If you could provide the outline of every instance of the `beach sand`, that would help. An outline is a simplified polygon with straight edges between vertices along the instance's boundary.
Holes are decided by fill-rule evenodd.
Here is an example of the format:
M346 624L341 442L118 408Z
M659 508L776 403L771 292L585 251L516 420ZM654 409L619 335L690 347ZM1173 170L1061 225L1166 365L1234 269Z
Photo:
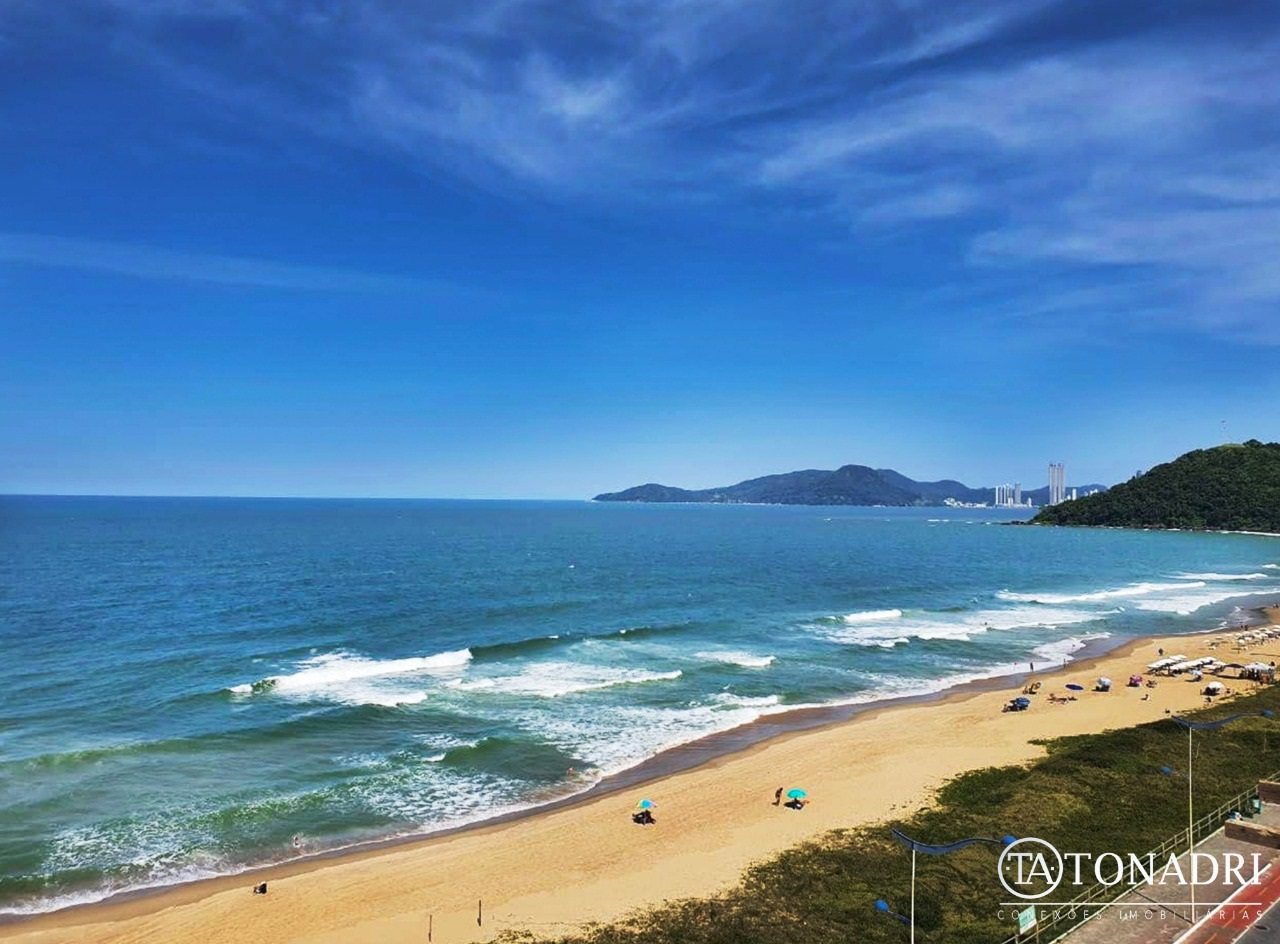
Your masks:
M1125 687L1126 678L1157 658L1157 652L1216 655L1225 661L1280 660L1280 639L1238 653L1230 642L1210 650L1216 633L1143 640L1035 677L1044 685L1026 712L1002 714L1001 707L1023 687L1025 679L999 681L988 690L966 690L942 698L867 711L846 722L778 737L681 773L516 821L437 838L187 885L132 899L81 907L0 926L0 939L15 942L228 942L362 944L426 941L430 919L433 944L449 944L490 938L500 930L525 928L546 936L591 921L605 921L666 899L710 894L735 882L747 866L828 829L878 821L923 806L942 782L966 770L1028 761L1044 753L1031 740L1133 725L1203 705L1202 684L1163 678L1155 689ZM777 787L808 789L811 803L800 812L771 804ZM640 795L655 800L657 826L634 826L629 815ZM1064 694L1067 681L1087 686L1072 703L1050 704L1048 694ZM1110 676L1118 686L1108 695L1090 691L1098 675ZM250 886L268 880L268 896L251 895ZM1227 681L1239 693L1255 683ZM483 925L477 925L479 901L483 900Z

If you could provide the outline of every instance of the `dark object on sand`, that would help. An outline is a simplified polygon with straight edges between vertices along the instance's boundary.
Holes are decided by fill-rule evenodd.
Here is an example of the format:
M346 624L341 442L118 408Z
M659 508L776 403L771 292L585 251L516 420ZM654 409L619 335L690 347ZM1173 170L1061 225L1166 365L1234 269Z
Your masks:
M1017 711L1026 711L1031 705L1030 699L1023 697L1016 697L1008 702L1002 709L1004 712Z
M267 894L267 882L263 882L254 886L252 890L253 894L257 895L259 894L263 895Z
M634 823L642 825L649 825L657 823L649 807L644 809L632 814L632 819Z
M774 801L773 805L777 806L780 805L783 792L784 788L780 786L775 792Z

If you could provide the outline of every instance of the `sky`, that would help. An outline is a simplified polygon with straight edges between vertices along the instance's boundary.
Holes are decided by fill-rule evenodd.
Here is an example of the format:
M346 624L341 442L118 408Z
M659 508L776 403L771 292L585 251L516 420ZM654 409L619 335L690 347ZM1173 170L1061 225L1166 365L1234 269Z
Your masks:
M1280 6L1270 2L1078 0L478 0L472 3L311 0L3 0L0 4L0 493L581 498L646 482L702 488L775 472L856 463L975 485L1045 483L1047 462L1064 461L1069 484L1111 483L1193 448L1280 434Z

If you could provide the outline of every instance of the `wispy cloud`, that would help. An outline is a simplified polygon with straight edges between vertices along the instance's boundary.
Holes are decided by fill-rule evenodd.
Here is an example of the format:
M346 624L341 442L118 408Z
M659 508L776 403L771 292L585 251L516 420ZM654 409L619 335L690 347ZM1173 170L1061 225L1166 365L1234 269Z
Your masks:
M171 280L313 292L339 292L417 294L442 291L456 292L458 288L442 283L333 268L291 264L269 260L202 253L183 253L155 247L26 233L0 232L0 262L33 266L86 270L153 280Z
M1061 0L964 0L943 4L909 0L502 0L466 5L406 5L384 0L337 5L327 0L162 0L80 0L75 7L115 52L247 117L267 133L311 136L396 158L428 174L453 174L488 187L533 190L552 199L662 200L676 190L728 202L763 193L816 206L860 240L927 227L977 285L990 278L1018 281L1028 311L1073 309L1083 317L1125 317L1085 289L1090 280L1127 289L1106 295L1196 330L1255 333L1280 291L1269 260L1280 247L1277 108L1280 12L1272 4L1191 2L1155 17L1137 0L1102 5ZM1057 303L1043 297L1044 272L1074 271Z

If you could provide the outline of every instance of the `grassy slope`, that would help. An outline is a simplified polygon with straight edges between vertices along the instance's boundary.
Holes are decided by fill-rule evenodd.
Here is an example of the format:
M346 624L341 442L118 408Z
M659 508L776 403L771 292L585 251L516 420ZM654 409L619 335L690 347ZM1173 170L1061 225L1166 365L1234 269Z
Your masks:
M921 841L941 843L972 836L1038 836L1062 849L1083 852L1146 852L1186 826L1186 780L1159 773L1164 764L1182 770L1186 760L1186 731L1165 720L1133 728L1047 742L1048 756L1028 766L984 769L960 776L941 790L935 807L891 824ZM561 944L832 944L905 941L905 927L874 912L874 899L883 898L905 913L909 899L910 854L889 835L888 825L833 832L752 868L737 888L713 899L669 902L620 922L556 940ZM917 880L917 941L974 944L1004 941L1013 926L996 920L997 903L1007 897L995 878L996 848L979 845L945 857L919 856ZM1280 768L1280 722L1251 717L1216 732L1196 735L1196 810L1207 812ZM1280 687L1266 689L1205 713L1206 719L1271 707L1280 715ZM506 935L506 941L535 940L526 933Z

